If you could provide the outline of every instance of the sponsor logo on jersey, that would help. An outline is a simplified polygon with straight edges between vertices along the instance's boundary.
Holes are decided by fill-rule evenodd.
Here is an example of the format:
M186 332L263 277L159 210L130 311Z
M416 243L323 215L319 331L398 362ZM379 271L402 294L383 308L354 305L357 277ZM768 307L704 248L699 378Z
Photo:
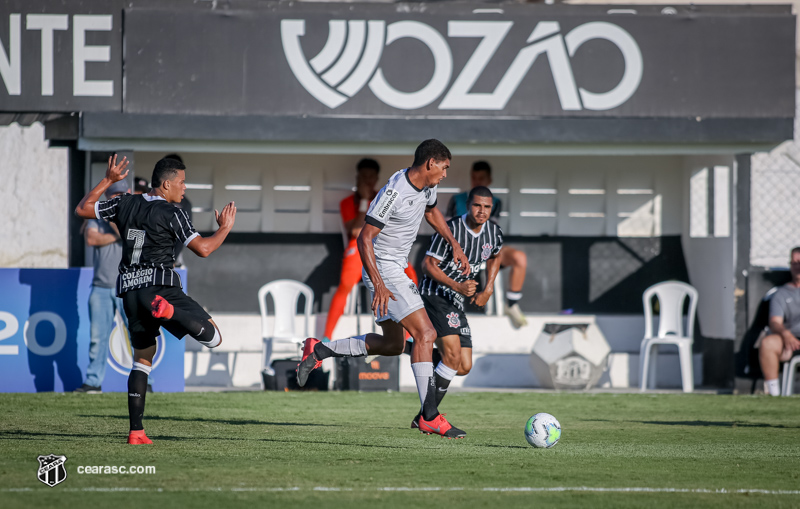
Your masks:
M53 487L62 482L66 479L67 473L64 464L67 459L65 456L51 454L46 456L38 456L39 466L37 476L40 481L48 486Z
M483 244L482 249L481 256L482 260L488 260L491 255L492 250L493 246L490 244Z
M385 219L393 204L399 195L399 192L391 188L387 188L384 193L380 198L375 208L376 217L380 219Z
M475 264L470 264L470 276L475 275L479 273L481 269L481 263L477 263ZM460 272L461 269L455 260L451 260L446 267L452 270L457 270Z
M127 290L152 281L156 268L142 268L121 274L120 277L122 281L121 285L123 292Z
M455 312L452 312L445 316L448 320L448 325L453 328L457 328L459 327L461 323L459 318L459 314Z

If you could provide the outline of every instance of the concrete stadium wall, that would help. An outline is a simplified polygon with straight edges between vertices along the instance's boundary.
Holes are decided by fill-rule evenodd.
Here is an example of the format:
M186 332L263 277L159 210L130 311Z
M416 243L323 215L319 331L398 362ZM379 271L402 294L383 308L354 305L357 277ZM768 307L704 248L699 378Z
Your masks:
M0 215L3 219L3 227L0 231L0 267L63 268L68 266L67 252L68 242L67 223L69 211L68 198L68 156L66 148L48 148L48 143L44 139L44 127L36 123L27 128L15 124L0 128Z

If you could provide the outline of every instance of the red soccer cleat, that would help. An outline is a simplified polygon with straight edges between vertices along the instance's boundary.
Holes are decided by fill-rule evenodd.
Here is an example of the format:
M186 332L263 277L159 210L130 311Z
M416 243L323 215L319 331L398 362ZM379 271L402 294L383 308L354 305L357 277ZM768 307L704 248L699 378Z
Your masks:
M156 318L171 319L173 315L174 311L174 306L170 304L167 300L162 297L157 295L151 303L151 310L152 316Z
M449 439L454 439L463 438L467 435L464 431L454 427L445 419L444 414L439 414L431 421L426 421L421 415L418 422L420 432L424 434L436 434Z
M151 444L153 443L146 435L144 430L131 430L128 437L127 443L132 445Z
M303 353L303 357L296 370L297 374L297 381L299 386L302 387L305 385L310 374L313 370L322 366L322 361L317 359L313 352L316 344L321 342L317 339L308 337L304 343Z

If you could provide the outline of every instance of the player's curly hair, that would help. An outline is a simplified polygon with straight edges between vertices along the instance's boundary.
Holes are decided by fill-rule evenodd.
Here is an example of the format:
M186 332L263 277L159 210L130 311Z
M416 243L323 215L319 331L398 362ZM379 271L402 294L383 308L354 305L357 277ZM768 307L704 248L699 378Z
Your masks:
M182 162L170 157L164 157L155 164L151 180L151 187L154 189L159 188L164 181L173 179L177 175L177 171L186 169L185 165Z
M435 139L429 139L422 142L417 148L412 166L420 166L426 163L429 159L433 159L436 161L448 160L452 158L451 153L447 147L441 142Z

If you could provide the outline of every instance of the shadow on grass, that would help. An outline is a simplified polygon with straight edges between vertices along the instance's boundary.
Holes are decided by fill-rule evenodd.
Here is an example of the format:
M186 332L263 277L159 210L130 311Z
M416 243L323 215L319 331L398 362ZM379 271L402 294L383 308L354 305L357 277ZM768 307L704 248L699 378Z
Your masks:
M150 433L149 437L156 442L161 441L194 442L200 440L262 442L266 442L286 444L327 445L349 447L392 449L409 449L405 446L379 444L345 443L323 440L306 440L293 438L289 439L225 437L213 436L206 437L188 436L175 436L154 434ZM78 433L41 432L18 430L0 431L0 440L45 440L77 438L82 439L111 438L120 439L120 443L124 443L126 434L117 432L97 434ZM415 445L414 449L437 449L434 447L422 447Z
M706 421L702 420L688 421L651 421L629 420L593 419L580 419L586 422L601 422L632 423L673 426L687 426L710 427L722 427L733 428L737 427L748 428L766 428L789 429L800 429L800 426L787 426L779 424L759 423L752 423L733 421Z
M493 448L510 449L531 449L531 446L506 445L494 444L472 444L470 445L481 447Z
M202 438L194 437L180 437L159 435L149 435L152 440L156 441L160 440L171 441L210 440L252 441L257 442L264 442L288 444L327 445L349 447L371 448L392 449L400 449L405 450L409 448L405 446L401 446L378 444L346 443L323 440L305 440L301 439L255 438L251 439L245 438L238 438L228 437L224 438L216 437L206 437ZM415 446L414 449L437 449L433 447L419 447Z
M43 440L57 438L76 438L99 437L108 437L108 434L65 433L53 432L44 433L31 431L17 430L9 430L5 431L0 431L0 440Z
M254 420L237 420L211 419L199 417L193 418L170 416L144 415L145 422L153 420L188 422L201 422L231 425L259 425L282 426L323 427L338 427L341 425L329 424L307 423L285 422L273 422ZM128 420L129 416L115 415L91 415L83 414L76 417L95 418L103 418L120 419Z

